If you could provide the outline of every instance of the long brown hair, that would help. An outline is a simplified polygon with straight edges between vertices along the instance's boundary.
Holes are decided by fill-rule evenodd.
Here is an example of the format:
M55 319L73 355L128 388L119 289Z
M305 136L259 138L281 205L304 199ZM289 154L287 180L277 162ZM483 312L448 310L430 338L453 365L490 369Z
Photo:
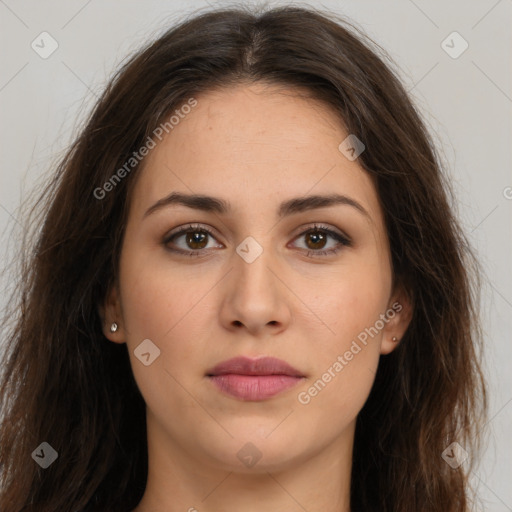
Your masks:
M402 284L412 299L414 309L411 323L397 350L381 358L373 389L357 420L351 486L351 511L406 512L465 512L469 507L468 470L465 464L453 469L441 456L447 446L456 441L471 455L476 454L486 406L485 387L478 358L481 341L477 307L476 263L452 210L450 190L432 140L384 51L344 18L312 9L285 6L257 13L241 7L198 14L176 26L129 60L114 76L29 216L18 284L5 321L5 353L1 392L0 470L1 474L0 508L2 512L131 511L142 497L147 475L145 405L132 374L126 346L108 342L103 333L98 307L110 286L117 281L118 262L131 190L142 164L135 165L105 191L104 187L170 113L201 92L244 82L259 81L305 89L336 112L349 133L357 136L367 147L357 160L374 181L384 213L390 244L395 282ZM30 456L45 441L59 453L56 461L44 470Z

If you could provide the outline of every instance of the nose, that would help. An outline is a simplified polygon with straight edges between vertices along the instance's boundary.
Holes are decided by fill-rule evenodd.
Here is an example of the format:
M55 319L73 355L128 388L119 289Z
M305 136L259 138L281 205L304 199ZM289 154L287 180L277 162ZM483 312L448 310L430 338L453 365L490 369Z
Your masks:
M232 331L241 330L246 330L248 334L259 336L279 333L288 327L291 317L291 302L293 295L287 286L280 270L278 260L270 249L263 251L256 259L244 258L237 253L233 254L233 268L226 277L220 313L220 321L225 328Z

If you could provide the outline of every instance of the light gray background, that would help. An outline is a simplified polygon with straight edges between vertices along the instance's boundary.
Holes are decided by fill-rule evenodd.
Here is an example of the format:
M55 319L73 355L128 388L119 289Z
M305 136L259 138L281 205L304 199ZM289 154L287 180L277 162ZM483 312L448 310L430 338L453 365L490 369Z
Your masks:
M433 1L421 0L310 1L313 6L333 10L350 18L387 50L398 65L404 82L427 120L449 169L455 188L462 222L487 272L482 303L482 316L486 341L485 366L491 393L489 439L482 463L472 476L481 498L477 509L495 512L512 511L512 379L511 374L512 261L511 84L511 24L512 0ZM42 181L69 143L107 80L125 57L187 13L209 7L205 1L161 0L146 1L78 0L23 1L0 0L0 39L1 43L0 80L0 225L2 268L15 252L15 244L6 245L12 229L20 229L20 203L37 180ZM48 59L42 59L31 47L31 43L43 31L48 31L60 46ZM453 59L441 48L441 42L456 30L470 45L460 57ZM1 283L1 305L6 303L6 291L11 285L8 271ZM229 2L212 2L212 6L228 6ZM268 2L268 6L286 2Z

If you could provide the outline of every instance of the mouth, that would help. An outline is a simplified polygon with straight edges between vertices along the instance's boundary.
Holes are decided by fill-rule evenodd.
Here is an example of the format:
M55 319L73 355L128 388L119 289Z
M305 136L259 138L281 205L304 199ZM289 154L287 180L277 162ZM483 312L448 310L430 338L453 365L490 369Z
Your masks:
M254 359L243 357L237 357L220 363L206 372L206 376L220 391L230 396L246 401L260 401L270 398L295 386L304 379L305 375L282 360L270 357L265 357Z

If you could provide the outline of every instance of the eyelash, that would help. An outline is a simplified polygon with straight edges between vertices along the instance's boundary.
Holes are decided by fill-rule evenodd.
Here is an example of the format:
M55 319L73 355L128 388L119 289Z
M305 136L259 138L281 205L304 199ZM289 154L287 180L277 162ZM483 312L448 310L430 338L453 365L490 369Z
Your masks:
M352 244L349 238L336 232L325 226L318 224L313 225L298 235L294 240L312 232L319 232L327 235L335 239L339 243L336 247L326 250L307 250L307 257L315 257L331 255L335 254L340 251L342 247L350 247ZM214 233L206 227L196 224L190 224L183 227L176 232L166 236L162 242L166 249L172 252L192 257L195 256L200 257L205 253L205 249L184 251L180 249L173 249L168 246L169 242L173 241L181 235L191 232L204 232L213 238L215 238Z

